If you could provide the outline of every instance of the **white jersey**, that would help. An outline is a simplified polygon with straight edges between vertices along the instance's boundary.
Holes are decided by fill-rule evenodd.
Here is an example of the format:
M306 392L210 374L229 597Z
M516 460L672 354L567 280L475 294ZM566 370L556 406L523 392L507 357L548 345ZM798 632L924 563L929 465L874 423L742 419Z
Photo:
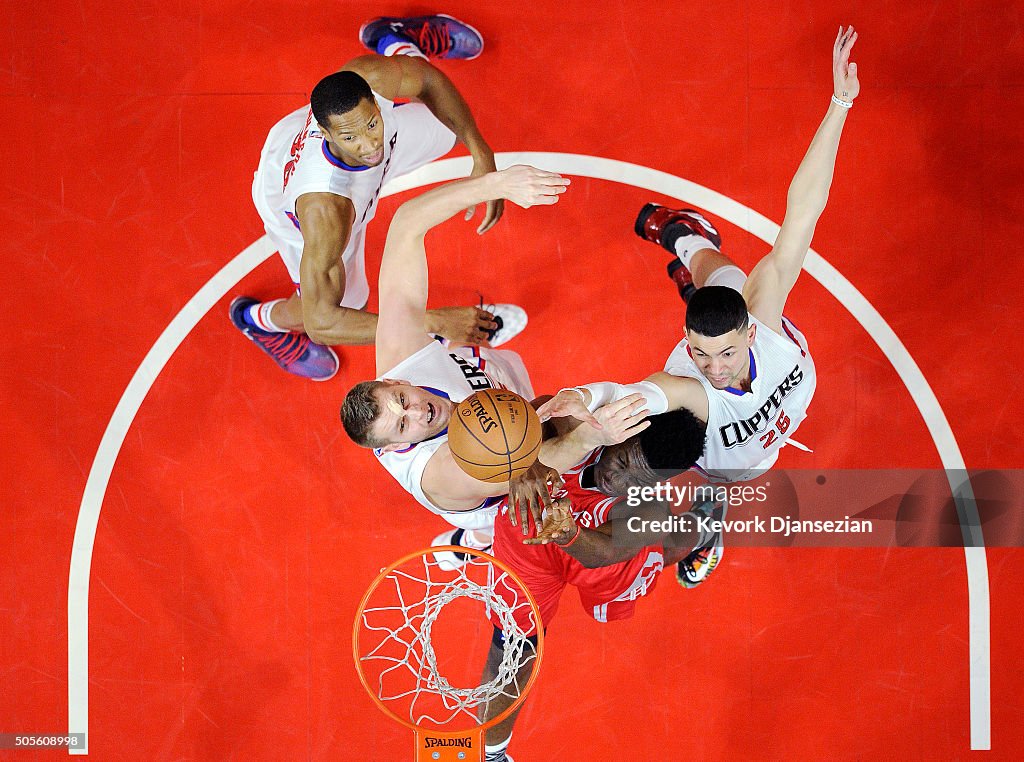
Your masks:
M384 157L376 167L349 166L331 153L308 105L288 115L272 128L263 149L253 185L253 199L268 234L277 247L294 282L298 285L303 242L295 207L298 197L307 193L332 193L349 199L354 207L354 217L348 242L341 256L346 276L346 287L341 306L359 309L365 307L369 294L363 255L366 225L375 215L382 187L386 181L409 172L447 153L454 145L455 135L431 114L427 107L420 103L396 104L374 92L383 123Z
M353 167L347 165L331 153L308 105L293 112L276 124L269 134L261 157L259 174L262 180L262 201L275 216L273 220L263 219L269 231L282 238L301 238L295 204L298 197L304 194L328 192L348 198L356 209L349 239L342 256L346 272L346 283L364 286L355 290L346 289L343 306L361 308L369 297L361 255L365 226L374 216L379 196L397 139L393 102L373 93L382 116L384 131L384 158L376 167ZM349 269L359 269L350 275Z
M472 347L446 348L436 341L432 342L379 377L406 381L458 403L479 390L492 388L509 389L530 400L534 394L528 374L518 354L512 351ZM484 501L479 508L471 511L448 511L433 504L423 491L421 484L422 475L427 463L433 455L448 440L447 429L434 438L411 445L405 449L387 452L377 449L373 450L380 462L415 499L431 511L440 515L454 525L469 529L484 529L492 526L500 498Z
M670 354L664 370L672 375L696 378L704 387L709 403L706 447L696 466L713 482L746 481L757 477L773 465L780 451L804 419L816 386L816 372L803 335L786 318L782 318L783 336L777 333L751 315L748 320L758 328L750 351L751 392L744 392L730 387L723 390L715 389L699 370L690 355L687 341L683 339Z

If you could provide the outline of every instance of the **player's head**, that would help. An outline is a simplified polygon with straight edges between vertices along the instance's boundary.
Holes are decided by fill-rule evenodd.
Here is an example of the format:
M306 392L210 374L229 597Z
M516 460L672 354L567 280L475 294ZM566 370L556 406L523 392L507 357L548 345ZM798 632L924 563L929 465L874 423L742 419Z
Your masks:
M738 291L724 286L706 286L695 291L686 308L686 335L692 359L700 371L717 390L736 385L749 374L749 349L753 342L757 327L749 323L746 301Z
M354 442L364 447L379 448L390 451L433 438L445 430L449 421L453 404L449 400L408 382L386 379L382 381L367 381L356 385L347 394L341 409L341 419L346 432Z
M622 443L605 448L594 467L594 483L600 491L610 495L626 495L631 487L651 486L692 467L704 450L706 426L687 409L680 409L649 417L650 427Z
M315 87L311 95L311 106L313 114L326 140L337 157L350 166L377 166L384 158L384 131L383 120L370 86L361 76L351 71L340 71L325 77Z

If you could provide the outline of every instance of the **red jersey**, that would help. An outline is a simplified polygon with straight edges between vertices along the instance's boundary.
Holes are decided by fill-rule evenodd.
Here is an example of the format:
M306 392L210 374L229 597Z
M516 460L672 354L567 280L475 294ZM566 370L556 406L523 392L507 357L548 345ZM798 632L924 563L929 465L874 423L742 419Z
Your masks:
M646 547L625 562L589 570L557 545L524 545L521 528L512 526L507 515L509 509L507 497L499 506L495 526L493 554L513 569L536 599L541 612L541 621L547 626L556 612L561 594L568 583L578 588L582 605L597 621L604 622L627 618L632 615L636 600L653 589L664 565L662 547ZM594 488L586 488L579 485L581 472L600 458L603 448L597 448L563 476L575 520L581 527L592 528L605 524L612 508L624 498L607 496ZM524 620L517 623L525 630L530 629L530 623ZM535 536L536 529L531 520L529 537Z

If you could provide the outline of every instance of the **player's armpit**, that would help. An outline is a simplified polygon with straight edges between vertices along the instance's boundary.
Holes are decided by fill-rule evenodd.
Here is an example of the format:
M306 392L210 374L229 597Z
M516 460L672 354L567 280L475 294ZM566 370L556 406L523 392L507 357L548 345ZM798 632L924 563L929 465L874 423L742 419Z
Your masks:
M788 283L789 278L784 278L777 261L769 254L753 268L743 288L743 296L749 311L754 317L777 333L782 334L781 319L785 303L789 293L795 283L795 279Z
M455 511L471 510L479 506L486 498L504 495L508 493L508 482L490 483L477 480L465 473L456 463L446 442L430 457L421 477L421 487L429 500L441 509Z

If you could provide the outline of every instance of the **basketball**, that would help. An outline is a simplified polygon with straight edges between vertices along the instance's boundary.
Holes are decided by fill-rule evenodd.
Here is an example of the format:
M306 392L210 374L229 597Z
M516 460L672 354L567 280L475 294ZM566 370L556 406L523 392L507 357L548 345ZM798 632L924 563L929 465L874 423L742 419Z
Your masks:
M481 481L492 483L507 481L528 469L536 460L541 445L541 421L527 399L513 392L497 389L486 389L475 393L458 403L451 418L448 431L448 444L456 463L470 476Z

